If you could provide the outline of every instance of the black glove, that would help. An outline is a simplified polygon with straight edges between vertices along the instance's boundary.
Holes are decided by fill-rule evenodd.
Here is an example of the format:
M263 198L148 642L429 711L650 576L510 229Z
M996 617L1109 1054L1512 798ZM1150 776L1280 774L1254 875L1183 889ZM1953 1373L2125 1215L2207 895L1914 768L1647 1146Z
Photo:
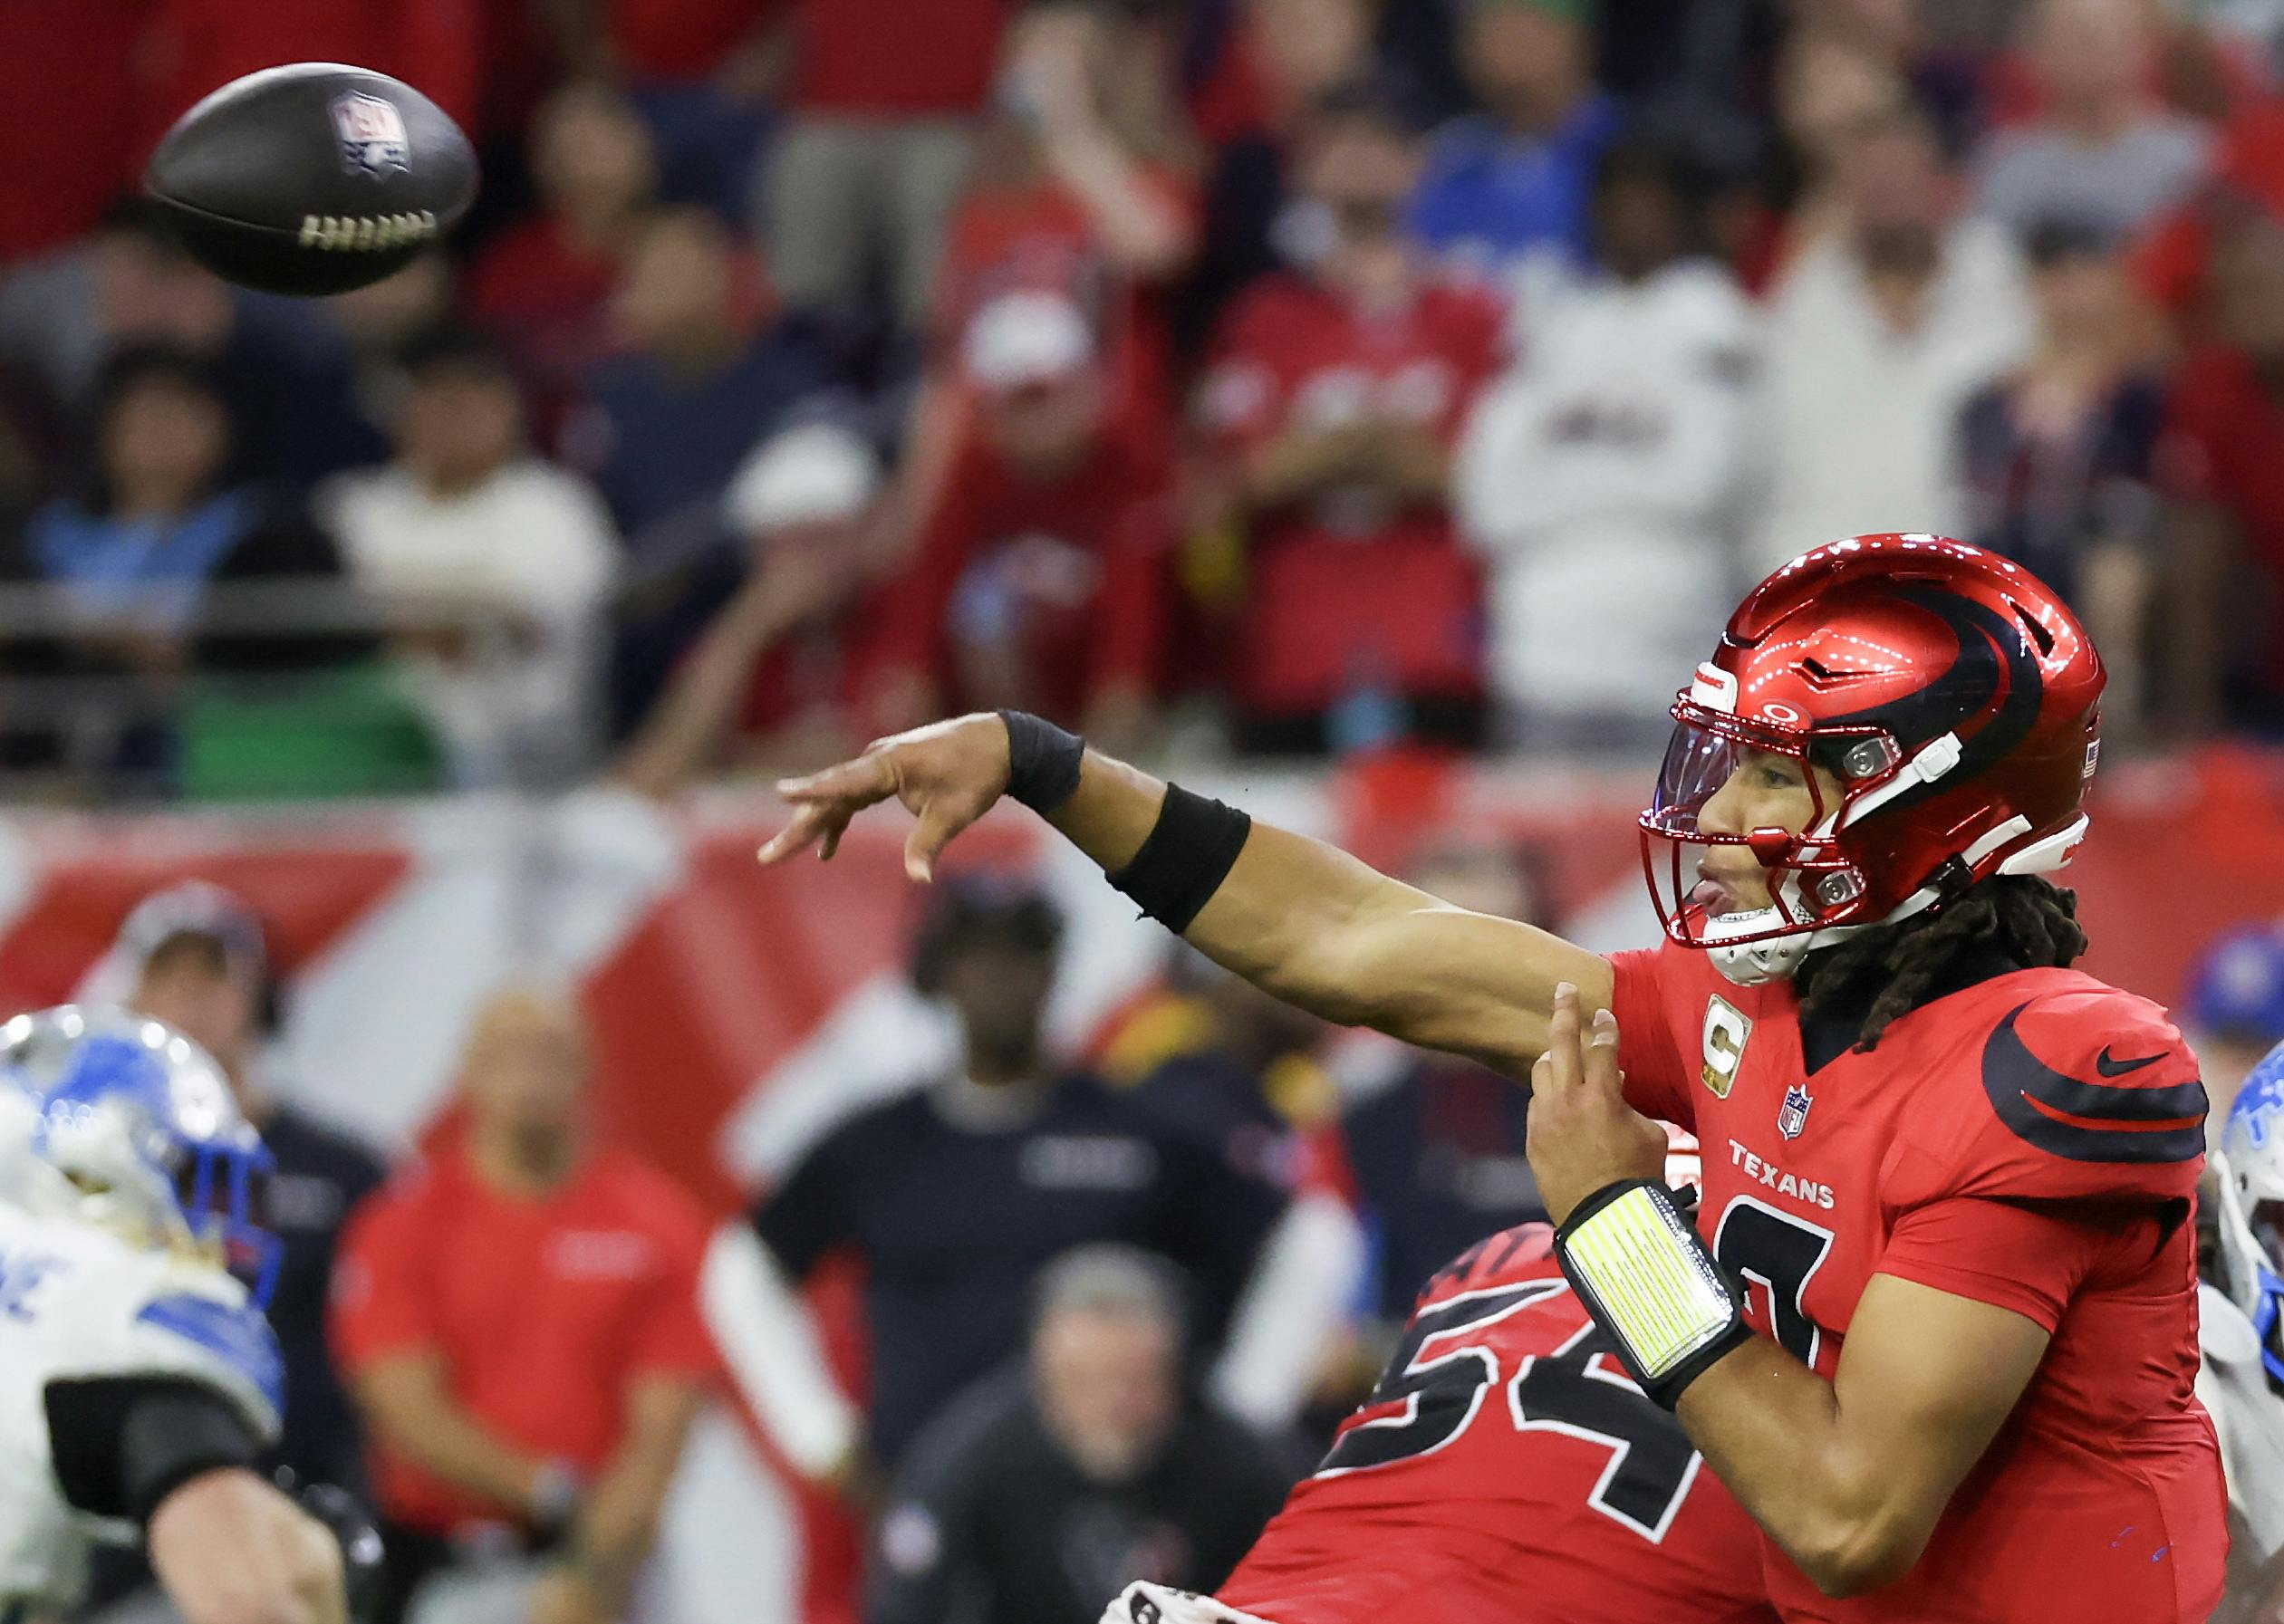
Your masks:
M384 1551L383 1540L369 1512L353 1494L335 1485L322 1482L298 1486L291 1468L280 1468L275 1476L280 1489L293 1496L302 1510L326 1528L341 1547L348 1619L358 1621L369 1617L379 1590Z

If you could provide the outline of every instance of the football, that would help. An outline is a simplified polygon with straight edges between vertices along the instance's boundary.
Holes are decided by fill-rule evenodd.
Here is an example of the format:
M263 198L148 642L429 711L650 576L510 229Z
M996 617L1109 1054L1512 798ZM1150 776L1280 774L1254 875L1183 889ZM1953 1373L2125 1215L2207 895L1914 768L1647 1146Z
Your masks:
M425 95L390 76L336 63L305 62L264 70L225 85L191 108L163 138L147 169L143 185L190 255L226 280L252 289L294 295L334 294L365 285L395 271L455 226L476 197L478 171L473 149L455 122Z

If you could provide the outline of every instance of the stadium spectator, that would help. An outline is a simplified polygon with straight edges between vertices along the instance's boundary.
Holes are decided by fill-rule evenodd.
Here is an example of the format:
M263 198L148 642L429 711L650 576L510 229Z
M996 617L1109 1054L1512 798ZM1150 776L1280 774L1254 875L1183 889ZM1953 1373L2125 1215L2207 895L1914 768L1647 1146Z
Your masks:
M1364 82L1337 90L1313 111L1299 172L1314 246L1306 273L1272 276L1248 292L1231 311L1200 399L1204 426L1232 476L1238 516L1248 530L1251 579L1237 629L1232 689L1238 744L1245 750L1308 753L1412 736L1463 745L1478 740L1483 727L1479 577L1475 561L1457 543L1447 501L1452 445L1497 355L1502 312L1487 294L1439 283L1402 229L1402 209L1419 176L1422 148L1403 111L1381 87Z
M2208 1122L2223 1122L2248 1074L2284 1037L2284 925L2267 923L2230 929L2208 945L2191 971L2183 1009L2183 1022L2202 1065L2202 1078L2215 1109L2208 1114ZM2219 1127L2210 1129L2216 1143Z
M1820 28L1792 29L1773 63L1776 140L1762 207L1744 221L1732 251L1740 277L1756 295L1764 297L1803 246L1825 239L1840 216L1838 171L1852 132L1907 102L1909 87L1895 67L1848 39Z
M272 669L330 658L341 650L324 640L210 634L222 589L264 582L304 582L339 578L341 564L332 542L292 502L229 480L235 428L211 370L185 353L145 349L121 353L106 368L96 412L92 467L76 495L57 497L37 510L0 564L0 579L53 590L52 598L18 605L0 661L24 686L7 698L5 747L14 765L119 771L145 791L170 785L178 745L173 724L183 679L195 670Z
M2048 217L2066 216L2099 226L2122 238L2182 202L2203 176L2211 156L2212 136L2201 124L2162 108L2154 94L2154 11L2141 0L2038 0L2025 20L2025 47L2044 95L2037 120L1994 132L1981 154L1975 182L1980 208L2020 235Z
M958 381L960 337L982 308L1010 292L1056 292L1078 303L1102 335L1117 409L1164 414L1171 398L1169 298L1194 260L1199 245L1200 159L1175 99L1166 42L1147 20L1108 0L1046 0L1025 10L1007 33L992 117L979 135L975 166L953 215L931 302L932 363L914 408L906 486L914 516L928 509L965 420Z
M1249 0L1234 9L1226 52L1237 59L1252 101L1235 128L1215 142L1205 193L1200 247L1195 266L1181 294L1175 315L1177 350L1184 359L1200 351L1222 312L1247 285L1284 264L1278 240L1289 197L1293 143L1319 99L1331 89L1368 73L1373 68L1373 7L1369 0Z
M372 1618L396 1624L430 1581L516 1562L499 1552L528 1552L526 1616L537 1624L592 1624L622 1617L714 1362L695 1300L705 1221L689 1197L635 1159L597 1144L583 1104L592 1070L588 1037L575 1006L550 990L511 987L487 999L475 1022L460 1075L464 1126L358 1210L343 1237L333 1288L332 1341L367 1427L387 1548Z
M117 353L161 347L192 354L207 365L239 430L232 472L238 477L305 483L378 456L381 443L356 411L344 344L304 303L236 293L188 259L150 205L122 202L82 248L26 268L0 290L0 355L38 384L50 408L68 424L85 423L98 399L104 367Z
M607 87L638 109L651 130L665 195L730 216L737 214L769 120L766 105L782 77L782 51L776 40L771 0L562 0L528 9L531 18L573 80ZM521 7L494 7L511 14Z
M2186 359L2174 380L2159 469L2175 503L2169 516L2162 667L2153 674L2168 731L2191 735L2210 732L2231 716L2270 731L2284 708L2284 634L2279 634L2279 604L2284 604L2284 225L2266 214L2248 217L2217 242L2211 269L2216 340Z
M1618 131L1620 111L1594 82L1593 0L1470 0L1459 10L1460 46L1465 76L1481 111L1439 131L1408 214L1412 229L1435 251L1488 276L1506 269L1517 256L1540 247L1586 253L1588 193L1595 161Z
M574 476L533 456L525 437L521 395L504 352L480 334L446 331L423 341L404 357L409 387L395 425L396 459L383 469L344 476L324 494L324 504L341 536L355 581L390 612L400 658L461 783L494 783L558 772L582 759L591 701L598 618L618 564L610 520L593 490Z
M236 895L212 884L188 880L146 896L127 917L104 970L125 984L125 1004L139 1014L167 1023L201 1045L219 1064L246 1117L257 1127L274 1166L259 1198L258 1219L283 1244L267 1314L283 1352L286 1421L275 1457L303 1483L328 1483L360 1488L365 1476L357 1420L333 1366L326 1338L326 1303L341 1230L352 1209L383 1183L384 1168L369 1148L303 1111L285 1093L292 1081L271 1075L263 1051L276 1033L281 995L264 920Z
M1962 410L1959 430L1971 517L1964 537L2019 561L2071 601L2103 652L2110 672L2104 717L2113 736L2132 729L2144 703L2141 651L2147 634L2159 515L2153 462L2164 413L2164 382L2151 365L2116 245L2103 227L2056 220L2033 229L2028 245L2038 316L2037 347L2020 369L1974 395Z
M1958 415L1968 398L2029 353L2035 332L2026 268L2003 227L1959 210L1956 178L1947 169L1929 123L1907 107L1867 117L1842 138L1836 177L1835 215L1829 230L1800 251L1772 293L1768 317L1768 438L1774 459L1773 486L1747 562L1751 572L1772 568L1826 539L1886 529L1953 533L1968 516L1955 452Z
M607 307L625 254L640 234L657 186L656 160L649 131L629 101L597 83L576 82L559 89L538 111L530 138L532 169L538 194L537 208L485 245L469 275L468 309L503 337L544 399L564 397L604 348Z
M1253 1435L1197 1398L1183 1378L1183 1283L1161 1260L1130 1247L1100 1244L1075 1248L1043 1269L1036 1288L1026 1368L972 1389L920 1437L878 1534L866 1624L1088 1624L1126 1583L1141 1577L1203 1593L1224 1579L1279 1506L1289 1476Z
M400 401L404 382L402 358L409 347L455 323L460 293L450 260L441 250L424 253L393 274L366 286L326 299L323 309L351 351L361 416L385 429Z
M625 351L597 364L588 377L587 407L574 417L565 434L566 458L593 478L610 503L626 541L631 576L612 656L611 712L614 736L647 714L674 666L703 626L735 591L741 575L735 549L718 524L718 499L745 456L826 386L833 369L819 329L805 318L781 313L757 267L715 217L694 209L672 209L652 216L630 248L612 304L612 322Z
M776 276L787 302L796 306L843 305L878 293L906 328L918 329L927 314L947 225L968 174L977 119L989 92L1009 0L940 0L918 7L890 0L796 0L788 22L795 74L790 119L775 141L757 202Z
M949 1004L963 1039L960 1071L849 1117L810 1148L753 1211L751 1227L731 1226L718 1235L704 1282L710 1325L753 1409L789 1458L814 1478L846 1480L862 1450L893 1468L947 1401L1019 1352L1026 1293L1035 1273L1065 1248L1092 1241L1123 1241L1161 1253L1187 1268L1198 1291L1197 1343L1216 1347L1287 1204L1279 1187L1234 1171L1217 1144L1051 1056L1042 1027L1063 922L1044 895L973 878L945 888L914 949L914 985ZM817 1360L806 1315L788 1282L805 1282L826 1258L853 1249L863 1262L871 1382L862 1427Z
M867 542L882 477L878 452L863 436L844 425L821 420L790 427L761 444L738 471L724 498L724 520L748 547L747 579L699 639L621 759L621 778L643 793L664 797L718 764L760 770L804 771L830 761L851 744L859 649L865 641Z
M971 421L923 524L916 553L883 601L877 671L868 685L866 726L883 733L969 706L1026 708L1099 735L1133 740L1140 737L1163 650L1171 527L1169 461L1150 418L1114 410L1113 383L1084 312L1058 293L1017 291L992 302L970 322L961 341L961 372L975 402Z
M611 322L626 352L598 363L588 379L589 411L571 431L572 459L589 469L609 501L637 557L670 543L662 522L709 511L747 452L823 382L826 370L810 326L781 318L757 267L716 219L696 209L674 208L651 215L629 247L611 303Z
M1576 750L1653 749L1667 734L1674 672L1689 670L1718 639L1721 604L1736 595L1740 543L1754 469L1754 317L1730 274L1702 254L1701 187L1672 148L1627 141L1605 152L1595 184L1592 273L1536 264L1517 303L1516 361L1479 403L1459 459L1454 495L1461 530L1489 563L1490 660L1508 732L1528 744Z

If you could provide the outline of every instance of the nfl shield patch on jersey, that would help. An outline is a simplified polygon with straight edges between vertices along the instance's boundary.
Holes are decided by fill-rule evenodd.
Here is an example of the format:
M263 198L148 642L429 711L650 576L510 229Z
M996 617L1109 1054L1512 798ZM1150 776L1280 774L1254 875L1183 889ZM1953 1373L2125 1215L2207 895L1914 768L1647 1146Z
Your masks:
M1782 1099L1778 1121L1780 1134L1788 1140L1798 1139L1805 1127L1806 1119L1813 1101L1805 1085L1797 1084L1788 1088Z
M354 91L335 98L330 105L345 168L378 178L390 171L409 171L410 162L409 142L402 115L395 105L384 99Z

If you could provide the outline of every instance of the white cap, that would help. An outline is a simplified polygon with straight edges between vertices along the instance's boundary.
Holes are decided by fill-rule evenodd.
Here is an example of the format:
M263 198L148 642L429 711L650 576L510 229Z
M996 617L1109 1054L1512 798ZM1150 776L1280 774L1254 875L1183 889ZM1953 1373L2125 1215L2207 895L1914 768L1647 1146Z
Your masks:
M722 499L725 521L738 533L750 535L798 524L832 522L853 517L874 498L882 481L881 461L869 441L843 425L820 421L798 425L770 437L750 453L732 478Z
M1007 293L985 304L969 321L963 338L963 361L968 377L980 388L997 392L1066 377L1090 364L1095 357L1095 340L1085 313L1066 295L1046 290Z

